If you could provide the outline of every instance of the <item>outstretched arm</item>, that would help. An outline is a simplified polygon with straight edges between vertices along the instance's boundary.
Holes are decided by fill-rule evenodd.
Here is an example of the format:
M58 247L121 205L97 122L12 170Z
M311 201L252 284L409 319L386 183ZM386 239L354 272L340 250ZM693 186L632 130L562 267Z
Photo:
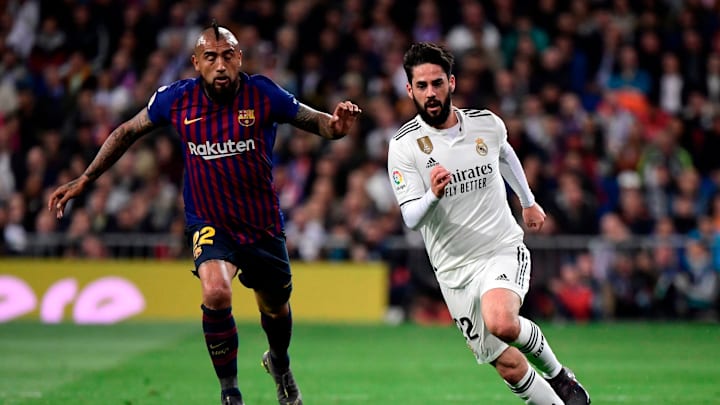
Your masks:
M528 229L532 231L539 231L542 227L545 221L545 213L541 206L536 202L518 157L512 148L508 143L504 143L500 149L500 171L502 176L508 183L521 201L523 221Z
M65 207L68 201L84 192L86 186L94 181L115 163L129 148L137 139L151 131L155 126L150 120L147 109L143 108L141 112L112 131L98 153L83 174L79 177L58 187L51 195L48 202L48 210L57 210L57 217L61 219Z
M332 115L314 109L306 105L301 103L297 113L294 119L290 121L292 125L303 130L317 134L327 139L340 139L346 135L357 119L357 117L362 111L358 106L349 101L339 102Z

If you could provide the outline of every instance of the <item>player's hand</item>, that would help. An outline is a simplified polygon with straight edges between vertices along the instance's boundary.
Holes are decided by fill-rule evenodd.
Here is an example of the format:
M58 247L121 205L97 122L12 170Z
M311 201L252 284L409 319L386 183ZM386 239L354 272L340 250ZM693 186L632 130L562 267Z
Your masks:
M537 232L541 230L543 225L545 221L546 215L543 209L539 204L536 203L531 206L523 209L522 214L523 220L527 228L531 231Z
M69 182L58 187L50 196L48 202L48 211L56 210L56 217L59 219L63 217L65 207L68 201L83 193L89 180L87 176L83 175Z
M436 197L441 198L445 195L445 188L449 183L451 179L451 173L441 165L437 165L431 169L430 176L430 182L432 191Z
M357 105L349 101L339 102L334 111L330 123L330 127L333 133L337 137L341 137L346 135L354 124L362 111Z

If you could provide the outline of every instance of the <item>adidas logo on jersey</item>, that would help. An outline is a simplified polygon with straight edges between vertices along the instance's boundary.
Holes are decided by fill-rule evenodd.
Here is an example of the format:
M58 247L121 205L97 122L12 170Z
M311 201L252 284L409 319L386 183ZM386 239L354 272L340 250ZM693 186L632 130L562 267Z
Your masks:
M495 279L497 281L509 281L508 276L507 278L506 274L502 274Z
M426 168L430 168L435 166L439 164L437 161L435 161L431 156L427 162L426 167Z

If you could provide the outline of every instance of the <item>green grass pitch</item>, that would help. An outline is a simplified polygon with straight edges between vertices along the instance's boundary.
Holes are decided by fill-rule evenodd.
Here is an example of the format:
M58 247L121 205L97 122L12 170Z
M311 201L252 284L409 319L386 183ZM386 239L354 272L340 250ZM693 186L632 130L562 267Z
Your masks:
M203 342L199 321L195 323L150 324L128 323L111 326L42 325L26 322L0 324L0 405L69 405L98 404L138 405L172 404L176 405L219 404L219 390ZM453 327L332 325L298 324L295 328L291 351L294 371L307 405L356 404L392 405L397 404L518 404L523 403L510 393L491 367L477 365L458 331ZM554 350L567 365L574 369L592 396L593 404L720 404L720 327L715 324L606 324L583 325L541 324ZM260 358L267 344L259 324L240 324L239 373L246 405L277 404L272 381L260 366Z

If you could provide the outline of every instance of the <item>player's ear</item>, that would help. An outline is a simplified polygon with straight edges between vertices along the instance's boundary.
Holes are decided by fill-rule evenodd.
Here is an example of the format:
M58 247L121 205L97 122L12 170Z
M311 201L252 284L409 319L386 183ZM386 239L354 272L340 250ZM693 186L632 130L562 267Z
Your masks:
M456 84L455 76L451 74L449 77L449 87L450 93L454 93L455 88Z
M406 88L408 96L408 97L412 99L413 97L412 91L412 87L411 83L406 83Z
M196 72L198 72L200 71L199 66L199 62L195 54L193 53L191 56L191 61L193 65Z

